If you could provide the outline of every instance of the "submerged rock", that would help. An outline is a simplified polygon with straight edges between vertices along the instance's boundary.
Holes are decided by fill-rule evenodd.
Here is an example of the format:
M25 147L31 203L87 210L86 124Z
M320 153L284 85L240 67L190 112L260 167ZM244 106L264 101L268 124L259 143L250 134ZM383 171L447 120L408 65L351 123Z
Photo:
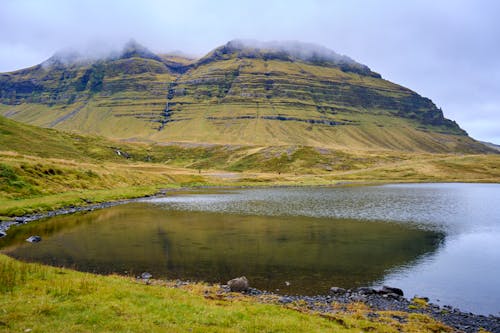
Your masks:
M360 287L356 289L355 288L355 292L362 295L370 295L375 294L378 292L374 289L369 287Z
M381 290L378 292L381 294L395 294L400 296L404 296L404 294L402 290L398 288L386 286L383 286Z
M33 243L37 243L41 241L43 239L40 236L36 235L32 236L31 236L25 240L28 242Z
M330 294L337 295L342 295L346 293L346 289L338 287L331 287L330 290Z
M229 285L230 291L236 292L240 292L247 291L249 288L249 284L248 279L244 276L242 276L228 281L227 283L228 287Z

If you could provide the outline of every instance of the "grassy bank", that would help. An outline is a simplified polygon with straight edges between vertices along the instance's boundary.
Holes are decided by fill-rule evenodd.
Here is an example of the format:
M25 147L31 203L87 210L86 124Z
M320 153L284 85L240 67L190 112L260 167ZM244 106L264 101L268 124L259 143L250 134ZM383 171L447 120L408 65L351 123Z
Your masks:
M16 216L55 209L70 206L77 206L108 201L139 197L156 193L160 189L209 184L204 178L194 173L187 173L178 168L174 169L165 165L139 164L134 163L124 164L111 162L93 163L83 161L48 158L26 155L10 152L0 152L0 216Z
M319 170L313 166L323 161L316 156L302 155L301 160L282 157L282 164L271 165L277 160L270 159L260 170L254 160L241 171L221 167L220 169L207 165L202 169L168 163L137 162L131 161L119 162L111 161L93 162L55 158L48 158L0 151L0 216L16 216L66 207L71 205L76 206L154 194L161 189L202 186L262 186L281 185L296 186L319 185L345 185L417 182L471 182L500 183L500 155L418 155L405 159L396 159L383 155L363 160L368 165L347 167L337 170ZM238 163L243 166L243 158Z
M450 329L423 315L387 312L379 312L377 316L368 316L369 311L362 304L353 304L345 309L326 314L311 314L299 304L292 304L287 307L274 304L273 297L257 299L237 294L220 294L217 287L196 283L176 288L173 282L155 282L151 286L127 277L113 276L100 276L36 264L28 264L0 255L0 331L9 332L97 332L324 332L353 332L366 331L389 332L444 332ZM401 322L396 318L405 318Z

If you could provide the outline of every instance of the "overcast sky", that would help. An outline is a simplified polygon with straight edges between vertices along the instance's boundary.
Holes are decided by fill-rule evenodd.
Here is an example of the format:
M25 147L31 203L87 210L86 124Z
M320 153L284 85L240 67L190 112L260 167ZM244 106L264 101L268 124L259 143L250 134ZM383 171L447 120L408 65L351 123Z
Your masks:
M154 51L163 52L178 50L195 55L202 55L232 39L241 38L266 41L279 40L295 40L320 44L365 64L388 80L401 84L433 100L444 112L446 117L455 120L476 139L500 143L500 1L490 0L413 0L396 0L294 1L253 0L249 1L226 0L198 1L191 0L159 1L103 1L0 0L0 72L15 70L40 63L58 50L71 47L85 49L117 48L131 38Z

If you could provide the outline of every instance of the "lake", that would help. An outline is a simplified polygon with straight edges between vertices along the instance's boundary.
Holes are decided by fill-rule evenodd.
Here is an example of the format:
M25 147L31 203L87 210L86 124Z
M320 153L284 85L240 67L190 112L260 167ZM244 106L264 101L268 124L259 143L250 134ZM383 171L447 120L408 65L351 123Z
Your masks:
M426 296L440 305L449 304L474 313L499 315L500 308L500 184L399 184L379 186L332 188L321 187L206 190L187 192L174 192L163 198L152 198L96 211L47 219L11 229L8 236L0 241L2 252L16 258L97 273L114 273L134 275L147 271L157 278L224 282L234 277L245 275L254 287L283 294L326 294L332 285L346 288L388 285L402 288L408 298L414 295ZM37 244L26 243L23 239L35 234L42 236L43 241Z

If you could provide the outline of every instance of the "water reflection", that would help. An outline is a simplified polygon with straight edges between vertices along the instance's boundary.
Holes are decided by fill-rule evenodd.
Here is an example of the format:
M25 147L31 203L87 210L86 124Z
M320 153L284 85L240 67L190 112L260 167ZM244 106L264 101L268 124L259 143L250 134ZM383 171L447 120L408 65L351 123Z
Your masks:
M148 271L159 277L215 281L225 281L237 275L246 275L256 287L271 290L280 289L284 292L308 294L325 293L333 285L348 287L367 285L384 277L387 272L436 250L444 237L442 233L420 230L392 223L301 217L273 217L199 212L167 211L144 203L120 206L77 216L58 217L44 223L26 225L23 230L18 229L19 236L13 235L10 246L5 250L9 255L27 260L103 273ZM41 234L44 240L35 246L22 241L27 234ZM290 286L285 286L285 281L290 281Z

